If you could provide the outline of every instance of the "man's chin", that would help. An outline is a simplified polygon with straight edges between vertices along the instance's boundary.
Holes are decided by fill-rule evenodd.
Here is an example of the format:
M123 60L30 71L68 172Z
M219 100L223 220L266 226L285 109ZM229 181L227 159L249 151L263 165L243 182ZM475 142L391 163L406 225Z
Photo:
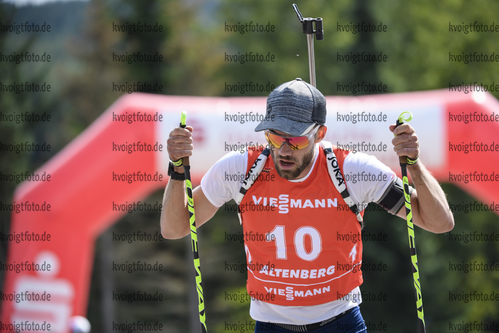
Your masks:
M277 172L279 176L285 179L289 180L293 180L297 179L304 170L306 166L310 164L314 155L314 150L310 150L303 158L300 164L299 160L287 158L286 161L290 161L294 164L292 168L282 168L279 163L280 159L276 154L274 150L271 150L271 154L274 161L274 165Z
M296 179L296 177L298 177L301 172L298 167L296 167L292 169L286 169L288 170L280 169L282 168L276 166L276 170L279 176L285 179L290 180Z

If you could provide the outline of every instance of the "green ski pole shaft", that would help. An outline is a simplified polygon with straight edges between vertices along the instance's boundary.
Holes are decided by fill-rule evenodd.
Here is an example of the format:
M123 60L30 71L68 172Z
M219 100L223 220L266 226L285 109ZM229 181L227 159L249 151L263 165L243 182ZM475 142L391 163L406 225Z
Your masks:
M401 171L403 184L407 222L407 226L409 245L412 267L413 279L416 297L416 304L418 320L418 333L426 333L423 307L421 286L419 276L419 272L415 238L414 226L412 220L412 211L411 200L409 192L409 186L407 174L407 157L403 156L399 156L399 162L401 167ZM396 124L397 127L405 121L410 121L413 115L409 112L403 112L398 118ZM404 114L408 114L408 118L404 118Z
M190 166L189 157L184 157L182 160L185 175L186 191L188 202L189 219L192 250L195 273L196 288L198 296L198 303L199 317L202 333L207 333L206 319L204 299L200 266L200 259L198 249L197 229L195 223L195 214L191 179L190 174ZM183 110L181 117L180 127L185 128L186 126L186 114Z

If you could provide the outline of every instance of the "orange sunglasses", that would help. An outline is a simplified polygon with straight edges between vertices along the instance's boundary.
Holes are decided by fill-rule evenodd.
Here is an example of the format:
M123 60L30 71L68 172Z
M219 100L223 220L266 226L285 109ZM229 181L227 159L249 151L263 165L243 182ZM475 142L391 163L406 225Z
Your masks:
M309 133L304 136L290 137L284 137L270 131L265 131L265 137L269 144L278 149L285 143L293 150L298 150L307 147L311 139L315 134L320 126L316 126L316 127L309 132Z

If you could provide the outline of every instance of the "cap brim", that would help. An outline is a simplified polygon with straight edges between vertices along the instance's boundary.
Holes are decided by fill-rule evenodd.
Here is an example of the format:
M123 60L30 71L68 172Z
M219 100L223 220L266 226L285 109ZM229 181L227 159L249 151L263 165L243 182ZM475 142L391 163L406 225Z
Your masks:
M311 126L316 125L312 122L308 123L294 121L287 118L281 117L275 117L269 120L265 119L259 124L255 127L255 132L266 130L273 130L280 131L286 133L291 136L302 136L306 134L309 130Z

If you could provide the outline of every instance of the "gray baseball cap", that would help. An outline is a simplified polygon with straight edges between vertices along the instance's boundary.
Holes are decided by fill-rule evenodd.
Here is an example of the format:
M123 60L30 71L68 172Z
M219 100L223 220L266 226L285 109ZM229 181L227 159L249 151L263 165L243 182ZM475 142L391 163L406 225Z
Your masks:
M301 136L305 134L316 124L324 125L326 120L326 99L318 89L299 78L282 84L270 93L267 99L267 106L265 119L261 123L256 126L255 131L270 130L276 130L284 132L292 136Z

